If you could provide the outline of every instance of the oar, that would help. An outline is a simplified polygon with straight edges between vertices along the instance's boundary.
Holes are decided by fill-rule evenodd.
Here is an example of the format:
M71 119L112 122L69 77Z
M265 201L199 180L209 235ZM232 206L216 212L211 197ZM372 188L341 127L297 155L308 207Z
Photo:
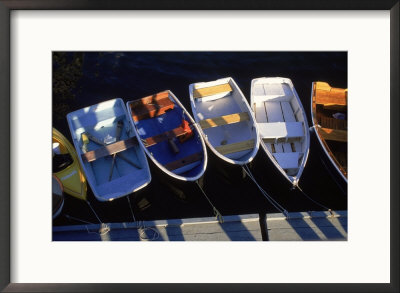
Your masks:
M127 162L133 166L138 169L142 169L143 168L137 165L121 153L117 153L116 155ZM86 133L87 137L95 143L102 146L106 146L107 145L95 137L91 134L87 132Z
M116 135L116 141L118 141L120 140L123 126L123 123L120 119L117 124ZM110 182L113 174L113 172L116 156L116 154L113 154L111 168L109 178L109 180Z

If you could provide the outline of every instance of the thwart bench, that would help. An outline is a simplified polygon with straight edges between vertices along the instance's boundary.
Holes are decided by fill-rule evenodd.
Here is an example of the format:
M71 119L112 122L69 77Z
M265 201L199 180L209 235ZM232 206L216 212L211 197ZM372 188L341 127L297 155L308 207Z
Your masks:
M279 165L284 169L294 169L299 167L299 160L302 154L302 153L298 151L300 148L299 140L304 136L304 126L302 122L297 121L294 114L290 103L286 101L276 101L270 102L257 102L256 113L260 135L264 142L270 144L268 147Z

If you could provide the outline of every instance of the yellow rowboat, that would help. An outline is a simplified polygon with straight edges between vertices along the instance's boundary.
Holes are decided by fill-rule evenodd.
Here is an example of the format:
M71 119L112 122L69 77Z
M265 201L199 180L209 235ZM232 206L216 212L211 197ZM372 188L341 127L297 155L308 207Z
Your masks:
M57 177L53 175L52 180L52 216L54 220L61 213L64 203L63 187L60 181Z
M53 173L61 182L65 193L75 197L82 200L86 200L87 196L87 184L86 179L82 171L76 152L74 148L64 135L63 135L57 130L53 127L52 134L52 138L53 146L59 144L57 149L58 155L70 154L67 156L70 160L64 168ZM55 161L53 156L53 171Z

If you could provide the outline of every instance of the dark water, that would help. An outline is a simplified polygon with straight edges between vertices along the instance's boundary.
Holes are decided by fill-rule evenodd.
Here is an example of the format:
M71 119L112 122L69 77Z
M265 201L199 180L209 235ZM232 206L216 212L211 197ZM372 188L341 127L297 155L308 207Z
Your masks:
M229 76L233 78L249 101L251 79L259 77L286 77L291 79L302 102L310 123L310 108L311 84L314 81L327 81L332 87L347 88L347 52L152 52L76 53L55 53L53 57L53 125L70 139L70 135L65 115L69 112L103 101L119 97L126 101L136 99L168 89L176 95L189 112L191 112L188 87L193 82L209 81ZM152 182L142 190L129 196L137 219L148 220L213 216L212 209L197 186L193 183L182 190L177 185L170 182L149 160L152 174ZM227 174L224 163L217 160L209 152L210 160L203 181L203 187L209 198L223 215L253 213L278 212L261 194L248 177L242 178L241 173L237 170ZM299 184L309 197L326 207L336 210L347 210L347 192L343 192L337 185L321 161L320 146L311 138L309 159ZM316 204L298 191L292 191L281 174L275 169L261 148L251 166L254 175L267 192L289 212L296 211L325 210L321 206ZM99 203L93 196L89 187L89 199L103 222L124 222L132 220L127 199L123 198L107 203ZM67 196L62 215L54 221L54 225L81 224L64 216L68 215L90 222L96 222L96 219L85 202Z

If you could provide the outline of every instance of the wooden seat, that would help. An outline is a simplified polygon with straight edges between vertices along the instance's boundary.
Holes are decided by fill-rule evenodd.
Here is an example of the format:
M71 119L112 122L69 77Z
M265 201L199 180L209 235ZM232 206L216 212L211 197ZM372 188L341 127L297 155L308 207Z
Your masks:
M152 118L164 114L165 112L174 108L174 104L169 98L169 92L162 92L160 93L137 100L130 102L129 104L131 111L133 120L136 122L143 119Z
M168 163L163 166L170 171L172 171L190 164L201 160L203 158L203 154L200 152L198 152L185 157Z
M347 142L347 132L346 130L342 130L325 128L319 128L318 131L322 137L326 140L330 140L342 142Z
M213 118L206 119L199 121L199 123L202 129L205 129L213 127L221 126L223 125L237 123L243 121L249 121L250 119L249 114L246 112L240 112L242 113L238 113L227 115L221 116Z
M250 140L243 141L235 143L228 144L215 147L216 150L223 155L237 152L246 150L253 149L255 145L255 141L254 139L250 139Z
M294 169L299 167L299 162L300 155L303 153L295 152L291 152L289 153L273 153L273 155L276 160L281 167L281 168L286 169Z
M300 138L304 136L303 126L302 122L275 122L271 123L258 123L258 126L261 138L266 139L271 139L288 138L286 139Z
M163 133L150 137L143 139L144 142L146 147L149 147L166 140L179 137L184 135L187 134L183 127L180 126L170 131L167 131Z
M281 107L280 102L264 102L265 106L265 109L268 122L282 122L284 121Z
M314 82L315 103L324 105L324 108L333 108L347 106L347 89L343 89L330 87L328 83L322 82Z
M294 114L293 110L289 102L287 102L283 101L285 102L281 102L280 101L283 115L283 118L285 122L295 122L297 121Z
M124 151L138 144L137 139L136 137L132 137L130 138L125 140L121 140L112 144L104 146L92 151L82 154L82 159L87 160L85 161L91 162L103 157Z
M232 88L229 83L225 83L227 84L223 84L209 87L200 88L196 89L193 90L193 97L196 98L200 98L209 96L222 93L227 93L232 91Z

